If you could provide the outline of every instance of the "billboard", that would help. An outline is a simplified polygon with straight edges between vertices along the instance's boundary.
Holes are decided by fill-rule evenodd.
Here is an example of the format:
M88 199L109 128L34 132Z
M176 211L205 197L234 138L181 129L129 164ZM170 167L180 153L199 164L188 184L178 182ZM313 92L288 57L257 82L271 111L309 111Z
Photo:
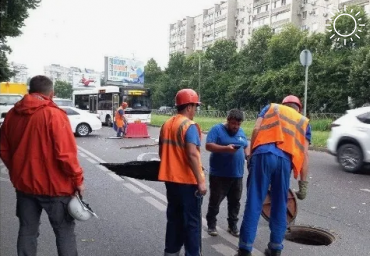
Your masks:
M136 60L126 58L118 57L106 57L105 64L105 72L107 81L120 82L124 83L137 84L144 84L144 62Z
M75 72L74 72L73 73L73 89L91 88L100 87L101 83L100 78L100 74L96 73Z

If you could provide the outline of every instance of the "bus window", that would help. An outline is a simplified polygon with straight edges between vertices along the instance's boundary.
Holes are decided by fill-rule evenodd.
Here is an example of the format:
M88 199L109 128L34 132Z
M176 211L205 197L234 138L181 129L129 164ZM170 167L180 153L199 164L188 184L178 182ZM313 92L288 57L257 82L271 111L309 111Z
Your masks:
M150 104L150 100L148 96L123 96L122 100L128 103L128 107L134 109L148 110L151 108Z
M89 110L89 95L76 95L74 96L75 98L75 107L76 107L82 110Z
M112 110L112 93L105 93L103 94L99 94L98 105L98 109L101 110Z

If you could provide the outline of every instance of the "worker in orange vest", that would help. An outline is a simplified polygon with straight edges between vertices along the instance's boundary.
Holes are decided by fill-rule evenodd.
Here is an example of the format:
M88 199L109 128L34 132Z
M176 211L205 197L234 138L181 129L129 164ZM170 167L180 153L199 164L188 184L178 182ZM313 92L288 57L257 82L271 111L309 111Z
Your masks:
M287 205L290 180L292 168L295 179L300 178L298 182L299 190L296 194L299 199L303 200L306 196L308 184L307 178L308 166L308 149L311 138L311 129L308 119L299 113L303 107L300 101L295 95L290 95L284 98L282 104L271 104L265 107L258 116L251 138L251 157L249 160L249 174L247 182L247 200L242 224L240 232L239 247L238 253L234 256L252 256L251 252L256 235L257 227L263 204L270 186L271 192L271 214L269 222L270 232L271 230L269 246L265 251L265 255L270 256L280 256L283 249L283 242L287 226Z
M117 137L122 137L125 135L127 126L127 121L124 115L124 109L126 109L128 105L126 102L122 102L121 106L119 107L115 113L115 124L117 128Z
M202 168L200 153L200 143L201 131L199 125L193 121L197 108L200 104L198 95L193 89L184 89L177 92L175 100L178 114L172 117L164 123L160 130L159 143L159 155L161 160L158 179L165 182L167 193L167 223L165 245L165 256L178 256L183 244L186 256L201 256L201 238L202 218L201 213L202 197L207 192L204 174Z

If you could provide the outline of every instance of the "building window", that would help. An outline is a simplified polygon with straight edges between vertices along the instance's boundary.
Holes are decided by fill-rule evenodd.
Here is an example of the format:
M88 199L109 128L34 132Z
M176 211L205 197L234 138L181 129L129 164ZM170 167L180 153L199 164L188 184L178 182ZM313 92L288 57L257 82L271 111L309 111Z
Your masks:
M236 26L238 26L239 22L239 20L236 20Z
M257 14L261 12L261 7L258 7L257 10Z
M269 5L266 5L266 7L265 11L268 11L269 9Z
M302 14L302 19L306 19L307 17L307 11L304 11Z
M286 0L282 0L281 3L282 6L285 6L286 4Z
M277 6L277 2L274 2L274 4L273 8L276 8Z

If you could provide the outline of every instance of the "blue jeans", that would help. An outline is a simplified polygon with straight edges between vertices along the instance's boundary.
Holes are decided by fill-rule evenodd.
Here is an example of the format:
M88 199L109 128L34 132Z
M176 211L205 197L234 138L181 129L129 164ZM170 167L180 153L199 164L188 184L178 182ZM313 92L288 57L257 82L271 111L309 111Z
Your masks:
M268 247L274 250L283 250L283 242L287 226L287 204L290 181L290 177L292 166L291 162L284 158L275 155L271 153L264 153L262 154L252 155L247 183L247 200L241 228L239 243L239 247L248 251L252 251L253 245L256 235L258 223L262 210L262 206L267 194L270 184L271 186L271 215L269 223L270 231L270 240Z
M37 252L37 239L39 235L40 217L43 209L45 210L49 218L50 223L54 231L56 238L57 251L59 256L77 256L77 246L75 232L74 233L75 223L73 217L70 216L67 209L68 204L72 197L60 197L40 196L25 194L21 192L17 191L16 215L19 219L19 223L20 223L18 236L17 247L18 256L36 256Z
M181 184L166 182L167 196L168 205L167 208L167 225L166 232L165 255L178 255L183 245L185 249L185 256L199 256L201 251L201 231L202 227L201 216L201 209L202 199L194 195L197 190L197 185Z

